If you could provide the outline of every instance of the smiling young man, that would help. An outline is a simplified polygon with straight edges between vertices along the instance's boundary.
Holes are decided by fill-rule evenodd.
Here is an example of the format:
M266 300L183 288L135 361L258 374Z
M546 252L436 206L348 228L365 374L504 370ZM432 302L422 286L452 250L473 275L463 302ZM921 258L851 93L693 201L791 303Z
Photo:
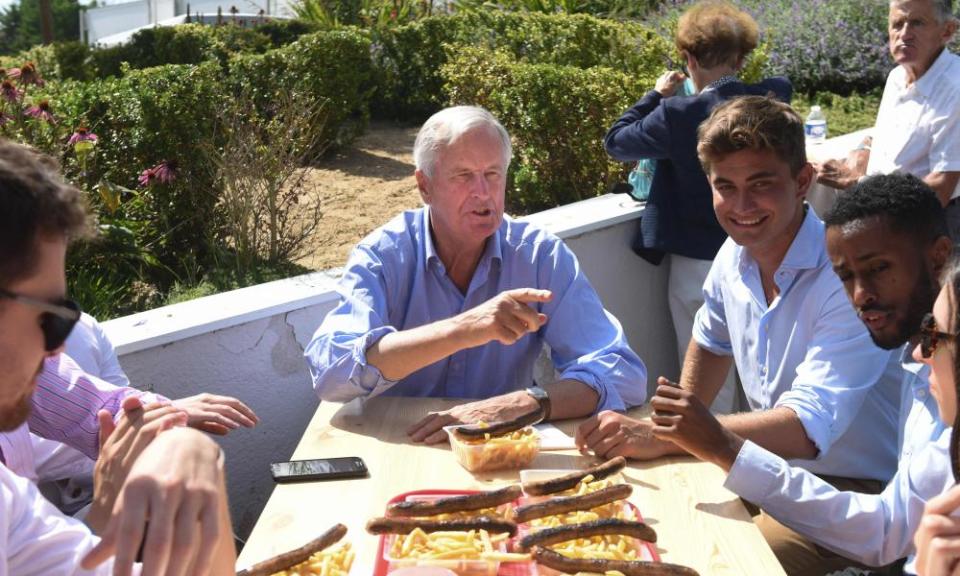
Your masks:
M512 147L506 130L488 111L477 107L459 106L439 111L422 126L415 144L416 179L426 208L405 212L362 240L352 253L339 288L341 302L325 319L305 351L320 399L339 402L382 394L480 399L425 418L408 430L412 440L433 443L447 440L441 427L458 422L503 421L543 407L548 418L559 419L586 415L601 409L624 409L645 401L646 374L644 365L628 345L619 322L605 310L572 253L561 240L537 226L504 216L505 192ZM547 343L560 379L535 388L532 368Z
M826 219L826 242L832 265L876 345L897 351L902 373L898 436L898 472L879 495L842 491L727 429L690 393L661 387L651 403L658 412L656 434L679 444L699 458L715 463L729 473L725 486L824 548L811 549L810 566L838 567L826 549L869 566L884 565L915 554L913 535L919 525L926 502L952 485L949 426L943 423L928 384L929 368L910 356L923 332L922 319L931 309L939 289L939 276L952 253L944 213L933 191L915 176L896 174L869 177L840 197ZM914 574L914 561L911 557L904 570Z
M878 492L894 473L896 462L896 420L899 395L899 367L891 353L874 346L831 268L824 246L824 225L803 201L814 172L805 159L803 121L788 105L763 97L742 97L719 106L700 128L698 153L712 187L715 213L730 237L720 250L704 286L705 303L698 313L679 385L709 406L734 360L751 411L720 418L726 428L844 488ZM581 425L577 432L578 445L605 457L619 455L644 459L684 451L683 446L653 436L654 423L605 411ZM789 574L822 574L822 564L812 568L805 559L811 543L761 512L755 520Z
M952 12L953 0L892 0L889 5L888 32L890 54L898 65L888 76L873 133L844 161L829 161L818 167L820 182L845 190L865 174L886 174L899 170L919 177L932 187L947 210L948 228L955 241L960 240L960 142L960 58L946 48L957 30L957 21Z
M235 556L224 484L222 455L217 445L198 431L184 427L186 415L171 406L142 406L136 398L123 399L124 416L117 424L105 409L98 414L100 447L96 470L96 497L103 511L97 521L102 539L93 535L88 527L60 513L40 495L33 484L0 465L0 575L83 574L130 574L142 543L144 573L161 574L207 573L221 575L232 574ZM60 354L66 338L81 314L77 305L66 299L65 256L70 237L85 230L86 220L79 191L65 183L36 152L0 139L0 431L18 428L29 416L37 379L45 360Z

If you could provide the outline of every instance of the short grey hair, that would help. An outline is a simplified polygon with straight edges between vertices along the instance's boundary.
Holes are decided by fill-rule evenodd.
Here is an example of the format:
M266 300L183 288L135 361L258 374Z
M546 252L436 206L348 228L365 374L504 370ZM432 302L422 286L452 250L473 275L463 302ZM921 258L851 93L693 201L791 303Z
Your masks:
M421 171L429 178L433 177L438 152L454 143L465 134L478 129L486 129L496 134L500 141L504 162L504 168L508 167L512 157L512 147L509 135L500 122L486 109L476 106L455 106L446 108L432 115L422 126L415 141L413 153L416 168Z
M934 9L938 21L942 24L954 19L953 6L953 0L929 0ZM890 0L890 5L899 5L909 0Z

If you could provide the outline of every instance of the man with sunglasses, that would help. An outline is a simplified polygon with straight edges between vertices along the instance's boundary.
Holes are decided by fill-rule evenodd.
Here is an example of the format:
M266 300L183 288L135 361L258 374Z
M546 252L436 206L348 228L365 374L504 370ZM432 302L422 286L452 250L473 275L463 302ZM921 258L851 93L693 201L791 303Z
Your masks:
M952 251L943 209L934 191L915 176L897 174L869 177L843 194L825 219L827 248L834 269L875 344L884 349L901 349L902 380L897 473L878 495L839 490L723 427L694 396L684 391L661 386L651 404L658 413L654 418L656 436L671 440L698 457L714 463L728 471L726 487L821 546L868 565L881 566L911 555L903 569L913 574L915 548L912 537L917 528L926 502L953 484L949 454L950 428L939 420L937 406L928 389L929 368L913 360L910 353L919 342L923 356L929 357L940 340L953 337L936 331L928 313L939 290L939 276Z
M35 486L0 465L0 574L110 574L129 574L141 543L146 571L161 574L203 573L232 574L235 557L224 486L222 453L216 444L201 433L184 427L184 413L170 406L142 407L136 398L126 398L122 407L128 417L115 424L108 411L99 414L101 448L98 463L98 496L110 502L101 541L86 526L61 514L40 496ZM80 192L64 183L36 153L18 145L0 141L0 430L12 430L27 420L38 375L45 359L59 354L64 340L80 314L75 305L65 300L64 262L68 239L85 231L86 223Z

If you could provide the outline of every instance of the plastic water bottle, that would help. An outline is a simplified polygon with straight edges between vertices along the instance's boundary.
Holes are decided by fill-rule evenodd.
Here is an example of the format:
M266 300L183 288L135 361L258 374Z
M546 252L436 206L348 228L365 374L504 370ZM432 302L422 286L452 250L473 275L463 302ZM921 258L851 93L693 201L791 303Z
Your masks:
M827 124L826 119L819 105L813 105L806 119L804 127L807 143L812 144L818 144L824 142L827 137Z

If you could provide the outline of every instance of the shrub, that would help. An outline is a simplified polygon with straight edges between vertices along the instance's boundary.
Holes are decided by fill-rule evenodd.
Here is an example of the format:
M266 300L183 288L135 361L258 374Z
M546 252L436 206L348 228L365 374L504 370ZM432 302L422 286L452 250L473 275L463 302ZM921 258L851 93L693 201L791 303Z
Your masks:
M821 106L828 121L828 137L838 136L851 132L871 127L875 124L881 96L881 89L877 89L864 94L855 93L845 96L838 95L826 92L820 92L810 96L799 94L795 96L792 105L802 117L806 116L812 104L817 104Z
M257 28L242 26L234 24L224 24L212 27L213 35L222 45L224 50L229 53L263 53L272 48L273 44L270 37L262 32Z
M652 70L661 70L665 64L669 48L664 40L643 25L604 20L586 15L523 13L488 11L450 16L425 18L410 24L381 32L375 56L381 83L378 114L405 117L423 117L442 107L442 79L439 70L449 57L444 45L478 46L505 51L520 62L557 64L582 68L605 66L633 74L646 75Z
M769 57L764 68L764 76L783 75L790 78L798 92L830 91L844 94L856 91L865 91L882 85L893 64L887 52L887 22L888 2L881 0L807 0L803 2L792 0L733 0L735 4L752 14L759 24L765 40L769 47ZM692 4L695 0L674 0L661 10L653 22L659 26L665 20L675 19L679 13Z
M121 67L124 62L132 69L141 69L170 64L197 64L214 59L226 60L227 49L212 27L199 24L184 24L176 26L161 26L143 29L133 35L128 43L118 46L94 50L92 56L96 77L117 76L121 74Z
M284 46L293 42L303 35L319 31L318 26L312 23L297 19L289 20L281 20L270 20L257 27L256 31L267 36L270 40L273 47L279 47Z
M230 62L230 84L234 94L249 93L261 113L267 113L281 93L295 93L325 101L324 110L326 116L322 137L316 140L320 146L337 145L350 141L364 129L369 116L369 102L373 89L372 67L370 59L370 39L355 30L339 30L305 35L290 45L259 55L236 55Z
M514 152L507 202L511 212L527 213L569 203L604 193L623 176L625 165L610 160L604 151L602 140L607 128L654 80L653 75L631 75L605 67L580 68L560 65L519 62L504 52L493 52L484 48L463 47L440 70L446 82L446 91L451 104L476 104L485 107L497 116L512 136Z

